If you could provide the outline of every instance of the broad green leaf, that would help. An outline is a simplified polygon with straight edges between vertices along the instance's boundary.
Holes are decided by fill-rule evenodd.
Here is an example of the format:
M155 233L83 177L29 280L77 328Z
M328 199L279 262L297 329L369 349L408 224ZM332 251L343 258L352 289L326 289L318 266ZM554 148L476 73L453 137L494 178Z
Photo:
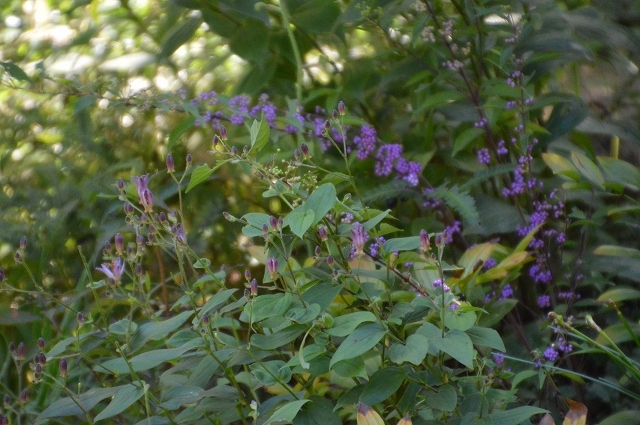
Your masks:
M518 302L516 299L504 299L489 304L484 307L484 310L488 312L488 315L484 314L480 316L477 325L484 327L489 327L501 321L500 320L507 314L515 307Z
M87 95L79 98L74 105L73 114L76 115L93 105L96 101L98 97L91 95Z
M301 210L295 210L287 215L286 220L293 233L301 239L303 239L306 232L311 226L313 224L315 216L314 211L310 210L303 211Z
M259 382L266 386L272 386L279 383L284 385L291 380L292 373L290 368L281 360L274 360L258 363L254 363L250 366L250 370Z
M311 401L308 399L303 400L299 400L288 403L276 410L273 414L263 425L269 425L274 424L280 422L284 422L284 423L293 421L296 416L303 405Z
M362 323L367 322L375 322L376 318L374 314L368 311L362 311L348 314L334 318L334 322L332 327L325 330L326 333L333 336L342 337L349 335Z
M292 297L291 293L287 292L283 294L275 294L261 295L255 298L252 303L247 304L245 307L245 313L250 314L247 312L251 311L251 317L253 322L258 322L270 317L283 316L289 308L292 301Z
M406 377L405 373L398 367L385 367L376 371L371 377L369 381L365 386L360 396L360 402L369 405L374 405L384 401L396 392L400 388Z
M406 237L390 239L386 241L383 245L385 252L407 251L414 250L420 247L421 245L419 236L413 236L411 237Z
M131 322L131 321L127 319L123 319L114 323L109 326L109 332L116 335L126 335L134 333L137 330L138 326L135 322Z
M162 41L162 46L159 55L162 58L166 58L173 54L178 48L191 39L196 31L202 23L202 19L198 17L192 17L184 20L184 21L177 23L165 37Z
M217 293L209 298L205 304L200 310L200 315L207 314L220 308L238 289L229 289L225 290L222 290Z
M517 373L512 380L512 388L515 389L519 383L520 383L525 380L539 375L539 371L533 370L527 370Z
M454 388L450 385L444 385L437 388L436 392L429 390L425 395L425 400L426 406L436 409L449 412L455 410L457 403L457 394Z
M473 348L473 344L469 336L460 330L454 329L446 334L444 338L442 338L430 341L430 344L454 358L464 365L470 368L473 367L473 359L475 356L475 351Z
M554 174L558 174L566 177L576 182L580 180L580 177L578 171L574 165L569 161L563 157L557 154L551 153L542 153L542 158L549 168L552 170Z
M307 330L307 326L303 324L294 324L276 332L276 333L266 335L258 334L252 335L250 340L252 345L253 345L264 350L271 350L286 345L294 340Z
M195 338L179 347L167 349L161 349L144 352L130 359L128 364L126 360L120 357L111 359L104 362L93 367L94 371L99 373L118 374L127 374L131 373L129 365L134 372L147 370L151 369L166 361L172 360L180 356L186 352L202 346L203 342L202 338Z
M636 249L612 245L601 245L593 251L594 255L608 256L627 257L636 259L640 259L640 250Z
M583 177L588 181L596 185L600 188L604 188L605 181L602 173L596 164L587 157L579 152L573 151L571 154L571 160L578 170Z
M607 183L615 183L620 184L627 188L637 191L640 187L640 170L635 166L625 161L609 157L596 157L602 169Z
M189 191L201 183L207 180L211 174L212 174L219 168L227 162L226 160L219 162L210 169L208 165L199 165L194 169L190 180L185 193L189 193Z
M495 349L504 352L506 351L503 341L499 333L495 330L490 328L486 328L474 326L464 332L470 337L472 343L481 347L487 347Z
M615 344L620 344L634 340L634 335L631 335L629 331L623 323L617 323L602 330ZM632 332L636 335L640 335L640 324L636 323L629 323ZM597 335L596 342L603 345L609 345L608 340L601 335Z
M496 412L490 415L491 420L493 421L493 425L518 425L528 420L532 416L538 414L543 414L547 412L547 410L532 406L523 406L508 410Z
M610 300L617 303L617 302L629 300L635 300L640 299L640 291L632 288L621 287L617 287L607 291L599 296L597 300L599 302L607 302Z
M269 227L270 220L270 216L268 214L260 213L246 213L242 218L247 221L248 224L242 228L242 233L249 237L254 237L263 236L263 232L262 228L265 223Z
M325 216L334 206L336 202L336 190L333 184L327 183L315 189L304 203L304 211L312 210L314 212L314 216L312 224L314 225L320 222Z
M63 353L69 345L73 344L78 342L78 340L82 341L86 339L97 335L100 331L93 331L80 335L79 337L75 336L70 337L60 341L47 353L47 358L51 358L56 357Z
M287 0L287 4L293 9L289 10L291 14L291 22L295 25L311 33L328 33L333 29L337 19L340 17L340 8L337 3L332 0L308 0L304 2ZM299 7L292 8L294 5Z
M599 425L618 425L622 424L629 425L640 425L640 410L627 410L618 412L608 417L599 423Z
M134 352L145 345L147 341L159 338L159 337L164 338L184 324L193 314L193 311L186 311L172 318L163 321L155 322L149 322L141 325L131 339L129 346L129 351Z
M38 417L36 421L38 422L44 419L71 416L84 415L83 409L87 411L91 410L96 404L105 399L111 397L126 385L108 388L93 388L82 394L73 398L67 397L57 400L48 406Z
M270 136L270 129L267 121L262 117L261 121L254 120L250 129L251 151L253 153L257 153L261 151L266 145L269 140Z
M364 223L363 224L364 229L368 231L372 229L386 217L387 217L391 210L387 210L382 212L378 214L374 217L368 220Z
M406 345L399 343L394 343L389 350L389 359L395 363L400 364L405 362L409 362L415 365L420 365L426 356L428 351L429 343L427 338L420 334L411 334L406 341Z
M309 403L303 405L293 421L293 425L342 425L339 415L335 412L332 402L323 397L317 396L311 396L309 399Z
M143 384L138 380L138 385L128 384L119 390L106 408L99 413L94 419L95 422L115 416L121 413L142 397L145 391L144 387L148 387L148 384Z
M468 129L467 129L457 136L454 142L454 146L451 155L453 157L459 152L463 150L470 144L475 140L479 138L485 131L481 128L477 128L473 127Z
M164 394L163 398L164 402L160 404L161 409L175 410L185 405L194 403L205 397L203 389L200 387L188 385L180 385L171 388Z
M4 69L12 78L23 81L30 82L31 80L27 74L18 66L11 62L0 62L0 64Z
M308 323L317 318L321 312L321 308L319 304L314 303L305 307L291 308L285 315L285 317L290 320L297 323Z
M461 331L466 331L474 326L477 319L477 317L475 313L471 311L460 311L459 309L451 310L447 309L445 312L445 316L444 320L445 326L449 329L457 329Z
M357 357L349 359L342 360L331 366L334 372L341 377L352 378L360 377L364 379L368 379L368 376L363 358L361 357Z
M357 329L342 342L331 359L330 366L332 366L342 360L351 359L362 355L371 349L383 338L386 333L386 329L382 327L379 323L372 323L363 326Z
M466 96L460 91L440 91L438 92L427 96L427 97L420 107L420 110L436 107L462 99Z

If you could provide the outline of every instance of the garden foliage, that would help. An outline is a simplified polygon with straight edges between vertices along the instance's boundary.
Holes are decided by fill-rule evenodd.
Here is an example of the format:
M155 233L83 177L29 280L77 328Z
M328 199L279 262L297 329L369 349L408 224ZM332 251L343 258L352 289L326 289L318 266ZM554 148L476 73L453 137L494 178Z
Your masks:
M97 7L73 3L52 16L74 33L67 44L58 40L31 50L24 18L36 12L16 2L5 8L15 22L1 35L14 46L3 59L2 224L5 229L2 249L3 357L4 423L108 422L150 424L335 424L489 424L584 422L587 407L592 421L607 424L637 421L640 375L637 305L640 298L640 252L637 248L640 180L634 87L640 45L631 6L571 1L359 1L339 3L331 0L264 2L177 0L161 7L153 3ZM74 57L81 69L56 70ZM108 38L113 32L130 37L121 45Z

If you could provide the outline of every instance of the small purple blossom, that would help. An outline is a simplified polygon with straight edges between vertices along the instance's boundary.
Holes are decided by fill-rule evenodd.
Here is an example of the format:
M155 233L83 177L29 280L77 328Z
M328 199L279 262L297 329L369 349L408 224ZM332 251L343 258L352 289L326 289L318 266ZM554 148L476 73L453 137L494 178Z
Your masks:
M380 147L376 155L376 161L374 171L377 176L388 176L393 170L396 160L401 157L403 149L402 145L396 144L387 144Z
M492 258L488 258L485 262L483 266L483 270L488 270L496 266L497 265L497 261L496 260Z
M503 364L505 359L504 354L505 353L499 353L497 352L492 354L493 359L496 364L497 365L499 366Z
M361 127L359 136L354 137L353 142L356 147L357 151L357 159L363 160L367 158L372 154L376 147L377 139L377 135L376 131L373 127L366 125Z
M273 257L269 257L267 261L267 268L269 273L272 280L277 278L278 276L278 260Z
M538 306L541 308L547 308L551 306L550 297L549 295L542 295L538 297L537 302Z
M501 293L499 299L502 300L513 297L514 293L513 289L510 284L507 284L502 288Z
M487 148L483 148L479 150L478 150L477 154L478 162L481 164L486 164L486 165L490 164L491 160L490 154L488 149Z
M360 256L364 254L364 246L369 237L368 233L360 223L357 222L353 224L351 231L352 235L352 245L355 256Z
M552 344L552 346L550 346L544 351L543 356L545 359L551 362L555 362L557 359L559 355L558 350L557 352L555 348Z
M101 267L95 268L104 274L116 284L120 282L125 267L125 263L120 256L112 260L111 264L105 263L102 264Z

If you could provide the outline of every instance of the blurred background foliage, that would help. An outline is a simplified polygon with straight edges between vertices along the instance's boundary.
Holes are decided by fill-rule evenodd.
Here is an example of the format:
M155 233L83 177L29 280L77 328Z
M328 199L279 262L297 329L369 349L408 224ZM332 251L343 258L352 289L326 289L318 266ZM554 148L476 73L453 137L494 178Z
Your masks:
M27 281L24 270L14 266L13 256L21 235L30 238L28 262L40 281L53 292L76 289L75 302L81 303L86 281L77 245L88 258L90 269L99 263L102 247L119 231L127 232L115 182L149 172L160 203L176 204L176 189L165 172L164 157L171 152L181 170L189 153L196 166L210 160L212 130L195 125L200 112L189 105L203 93L216 92L222 104L238 94L250 95L254 105L263 92L285 113L300 107L312 117L325 119L342 99L355 125L367 122L374 126L381 141L402 144L408 157L423 166L422 178L432 187L456 187L479 219L473 224L455 208L435 210L423 207L424 190L374 176L372 160L352 162L366 199L393 210L401 228L440 230L458 217L464 222L461 237L455 239L456 256L471 244L499 236L504 244L516 242L515 231L520 222L515 207L495 194L491 179L478 176L477 148L482 146L481 135L467 132L478 119L474 98L459 94L469 88L488 109L492 126L506 137L518 120L504 113L503 100L514 96L505 81L513 67L510 54L523 55L527 89L534 100L530 118L541 150L567 155L577 149L591 154L610 155L612 139L620 138L620 158L636 166L640 163L638 120L640 37L640 7L636 1L578 0L483 1L478 4L462 0L430 2L438 17L456 16L456 42L470 49L468 81L442 66L450 57L446 44L429 43L430 13L414 1L361 0L338 2L331 0L291 0L261 3L249 0L111 0L101 1L5 0L0 7L0 60L3 72L0 89L0 263L15 282ZM607 243L633 247L640 236L637 218L639 181L632 173L611 178L624 188L605 193L576 190L569 195L575 217L585 220L572 231L577 241L586 226L591 247L585 258L595 274L586 293L595 297L612 283L640 284L640 266L635 259L588 257L595 246ZM224 222L220 213L273 210L280 206L262 201L248 174L224 167L183 198L191 246L201 254L233 268L247 261L238 227ZM58 309L45 312L51 322L43 326L30 306L43 300L4 297L0 299L3 345L10 340L35 340L32 335L55 336L54 323L65 323ZM271 152L288 159L302 140L315 140L311 130L293 135L281 132ZM560 177L543 172L544 163L534 162L549 188L561 185ZM521 21L518 44L504 43L514 32L510 22ZM227 125L241 148L248 132ZM341 159L329 152L319 159L329 167ZM608 205L629 208L608 216ZM157 260L150 260L149 273L156 273ZM311 148L320 153L318 141Z

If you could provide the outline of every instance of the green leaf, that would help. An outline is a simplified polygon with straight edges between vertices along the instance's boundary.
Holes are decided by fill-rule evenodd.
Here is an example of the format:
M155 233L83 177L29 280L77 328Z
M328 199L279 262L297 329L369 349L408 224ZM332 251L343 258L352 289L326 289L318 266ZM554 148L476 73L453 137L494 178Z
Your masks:
M386 367L376 371L371 377L369 381L365 386L360 396L360 402L370 406L377 404L385 400L395 393L400 388L406 377L403 371L397 367Z
M432 324L426 323L419 328L416 332L426 337L429 342L429 346L441 351L447 354L469 368L473 368L473 360L475 356L475 352L472 341L468 335L460 330L454 329L448 332L443 339L440 335L440 330Z
M198 17L199 18L189 18L175 25L162 41L162 46L159 55L162 58L166 58L173 54L178 48L191 39L196 31L202 23L202 19Z
M436 409L444 411L453 411L457 404L457 394L454 388L450 385L442 385L444 386L438 387L437 391L433 392L430 391L425 394L425 400L426 406Z
M636 249L612 245L601 245L593 251L593 255L610 256L623 257L627 257L635 259L640 259L640 250Z
M497 412L490 415L490 419L493 421L493 425L517 425L528 420L533 415L546 413L547 410L532 406L521 406L510 410Z
M616 287L600 295L597 300L599 302L607 302L610 300L616 303L621 301L634 300L640 299L640 291L632 288L620 287Z
M303 324L311 322L319 316L322 310L319 304L314 303L305 307L291 308L285 315L286 318L294 322Z
M367 322L375 322L376 318L374 314L368 311L361 311L348 314L334 318L334 322L332 327L325 330L326 333L333 336L342 337L349 335L362 323Z
M286 220L293 233L301 239L303 239L305 233L311 226L314 220L315 216L314 211L308 210L304 211L296 209L287 215Z
M126 385L118 391L107 407L97 415L94 419L95 422L115 416L119 414L129 407L144 395L145 389L144 387L148 387L148 384L143 384L138 381L140 385L128 384Z
M389 359L395 363L400 364L405 362L409 362L415 365L420 365L426 356L428 351L429 343L427 338L420 334L413 334L408 337L405 345L398 343L394 343L389 350Z
M558 174L566 177L577 182L580 178L578 171L574 165L569 161L563 157L557 154L551 153L542 153L542 158L549 168L551 169L554 174Z
M587 157L579 152L574 151L570 153L572 162L576 167L582 176L588 181L594 184L603 189L605 181L602 173L596 164Z
M167 150L172 151L176 143L180 137L195 125L196 116L190 115L175 126L172 130L169 135Z
M302 406L300 410L293 420L293 425L342 425L339 415L334 410L333 404L325 398L320 396L312 396L308 398L310 402Z
M602 330L615 344L620 344L628 342L633 340L635 335L640 334L640 324L636 323L630 323L629 325L633 334L631 334L627 328L624 323L617 323ZM603 345L610 345L609 341L601 335L597 335L596 342Z
M411 237L406 237L390 239L385 242L383 246L385 252L406 251L414 250L420 247L421 245L419 236L413 236Z
M222 290L217 293L209 298L204 306L200 310L200 315L207 314L212 311L215 311L221 307L238 289L229 289L225 290Z
M79 98L76 102L74 106L73 113L73 115L76 115L83 111L94 104L97 98L96 96L91 95L87 95Z
M472 142L482 135L485 131L481 128L474 128L469 128L464 131L456 137L451 155L453 157L459 152L464 149Z
M444 320L445 326L449 329L457 329L462 331L466 331L474 326L477 319L477 317L475 313L471 311L461 311L458 309L454 310L449 310L445 311L445 316Z
M27 74L18 66L11 62L0 62L0 64L4 69L12 78L23 81L30 82L31 80Z
M315 189L304 203L304 210L312 210L314 213L314 218L313 223L314 225L320 222L325 216L334 206L336 202L336 190L333 184L329 183L326 183Z
M351 359L362 355L374 347L386 334L386 329L382 327L379 323L373 323L371 324L365 325L357 329L345 339L336 351L331 360L330 367L342 360Z
M278 409L274 413L263 425L269 425L274 424L277 422L292 422L300 410L302 406L311 401L308 399L304 400L299 400L288 403Z
M205 395L203 389L200 387L189 385L182 385L170 388L164 395L163 398L164 402L160 404L161 409L175 410L181 407L181 406L194 403L206 396Z
M440 91L433 94L428 95L426 99L420 107L421 111L425 109L436 107L462 99L466 96L460 91Z
M257 153L262 150L269 140L270 134L270 129L267 121L262 117L261 121L254 120L250 129L251 151L253 153Z
M212 173L214 172L217 167L211 168L207 165L200 165L195 168L191 176L190 181L185 193L187 193L196 186L207 180Z
M249 237L263 236L263 231L262 229L264 224L269 226L270 222L270 217L268 214L260 213L247 213L242 217L248 224L242 228L243 234Z
M516 299L505 299L503 300L499 300L484 307L484 310L488 312L488 315L481 315L478 321L478 326L488 327L500 322L500 320L514 308L518 302Z
M132 322L128 319L123 319L114 323L109 326L109 332L116 335L128 335L133 333L137 330L138 326L135 322Z
M499 333L495 330L490 328L486 328L474 326L464 332L470 337L473 344L483 347L487 347L495 349L504 352L506 351L503 341Z
M449 187L442 185L429 195L444 202L458 213L466 221L472 226L478 226L480 222L479 214L475 204L475 200L471 197L467 191L460 191L457 186Z
M630 425L640 425L640 410L627 410L618 412L608 417L599 423L599 425L617 425L621 424Z
M640 170L632 164L615 158L607 157L597 157L598 161L603 171L607 183L616 183L632 190L638 191L640 187Z
M258 322L267 318L284 315L289 308L292 301L292 297L291 293L287 292L283 294L275 294L261 295L255 298L252 303L247 304L245 307L245 313L252 304L252 317L253 322Z
M336 21L340 16L341 11L337 3L332 0L314 0L298 2L287 0L287 4L291 9L291 22L295 25L311 33L326 33L332 30ZM297 8L291 7L297 4Z
M57 400L48 406L37 418L36 422L49 418L69 416L84 415L83 409L87 411L91 410L96 404L105 399L111 397L125 386L121 386L108 388L95 388L73 398L67 397Z
M291 342L300 336L307 328L307 326L303 324L294 324L276 332L276 333L266 335L258 334L252 335L250 340L252 345L253 345L264 350L271 350L285 345Z
M279 383L284 385L291 380L292 373L289 367L281 360L273 360L260 363L254 363L250 366L250 370L259 382L266 386L272 386Z
M130 352L134 352L145 345L148 340L160 337L164 338L184 324L193 314L193 311L186 311L172 318L163 321L155 322L149 322L141 325L131 339L129 346Z

